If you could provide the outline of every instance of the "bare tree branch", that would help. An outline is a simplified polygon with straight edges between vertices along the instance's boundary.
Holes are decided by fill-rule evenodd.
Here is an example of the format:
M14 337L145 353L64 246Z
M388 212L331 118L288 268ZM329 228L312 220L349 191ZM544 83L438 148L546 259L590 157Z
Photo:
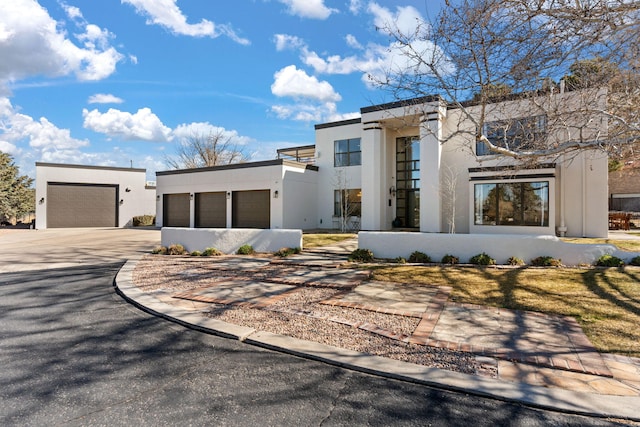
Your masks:
M247 161L247 157L242 149L234 141L232 136L226 134L222 129L216 132L212 132L207 135L201 134L193 134L186 138L181 139L178 143L177 148L177 157L167 157L165 161L170 168L175 169L188 169L224 165L236 163L242 163Z

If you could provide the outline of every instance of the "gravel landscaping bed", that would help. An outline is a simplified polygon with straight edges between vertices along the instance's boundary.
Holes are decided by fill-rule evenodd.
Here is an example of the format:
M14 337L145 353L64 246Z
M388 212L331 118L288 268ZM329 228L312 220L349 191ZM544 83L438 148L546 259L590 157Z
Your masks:
M307 287L299 285L294 292L288 292L283 298L263 309L252 308L245 305L226 305L212 303L203 315L230 323L338 347L417 364L470 374L475 374L496 378L496 367L489 366L469 353L411 344L359 329L350 325L367 324L374 325L390 334L410 336L420 322L419 318L386 314L365 310L328 305L319 303L332 298L343 290L318 286ZM224 280L235 279L267 280L277 274L278 266L268 266L254 269L230 271L224 268L216 268L216 264L225 258L197 258L182 256L145 256L137 264L133 273L133 281L141 290L149 292L160 290L177 293L207 287Z

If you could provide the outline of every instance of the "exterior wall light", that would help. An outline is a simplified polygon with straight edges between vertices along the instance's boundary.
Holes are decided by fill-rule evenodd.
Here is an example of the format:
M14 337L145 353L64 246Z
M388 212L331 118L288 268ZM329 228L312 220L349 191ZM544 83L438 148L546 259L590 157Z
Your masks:
M124 204L124 200L122 199L120 199L119 204L122 205Z
M229 199L231 198L231 192L226 192L226 198Z
M277 189L276 191L275 189L273 197L276 198L280 197L279 196L279 193Z
M392 185L389 190L389 195L390 193L391 197L395 197L396 195L396 190L395 186Z
M131 192L131 188L130 187L126 187L125 192Z
M189 197L191 201L192 200L194 199L194 193L190 193Z
M157 195L156 198L157 201L160 201L161 197L160 195Z
M39 204L44 204L45 198L43 197L39 200Z

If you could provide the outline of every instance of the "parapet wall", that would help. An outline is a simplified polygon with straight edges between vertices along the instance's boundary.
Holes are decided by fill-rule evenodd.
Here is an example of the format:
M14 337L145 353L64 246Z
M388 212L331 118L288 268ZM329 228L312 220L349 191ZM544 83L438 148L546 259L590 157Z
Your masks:
M565 242L554 236L512 235L462 234L417 233L413 232L359 232L358 237L358 247L371 250L376 258L384 258L393 259L399 257L408 258L413 251L420 251L426 253L435 261L439 261L444 255L449 254L456 256L465 264L472 256L485 252L493 258L500 264L506 264L509 257L518 257L528 263L531 259L541 256L549 256L561 260L563 264L570 266L585 264L594 264L602 255L609 254L619 257L627 263L639 253L621 251L611 244L577 244Z
M162 227L161 232L161 245L166 246L173 244L181 244L190 252L197 250L202 251L207 248L215 248L227 254L234 254L240 246L247 244L252 246L256 252L275 252L282 248L302 248L302 231L293 229L231 229L209 228L192 228Z

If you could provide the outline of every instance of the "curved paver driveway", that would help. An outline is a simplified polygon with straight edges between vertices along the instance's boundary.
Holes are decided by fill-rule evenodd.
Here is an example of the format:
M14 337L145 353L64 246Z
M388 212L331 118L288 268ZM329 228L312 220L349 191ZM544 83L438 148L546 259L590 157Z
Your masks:
M134 230L74 230L70 231L10 233L0 236L0 416L0 425L406 425L557 425L604 425L604 421L535 410L516 405L363 374L246 345L236 341L203 334L151 316L127 304L113 290L113 280L124 259L139 252L155 238L139 241L133 236Z

